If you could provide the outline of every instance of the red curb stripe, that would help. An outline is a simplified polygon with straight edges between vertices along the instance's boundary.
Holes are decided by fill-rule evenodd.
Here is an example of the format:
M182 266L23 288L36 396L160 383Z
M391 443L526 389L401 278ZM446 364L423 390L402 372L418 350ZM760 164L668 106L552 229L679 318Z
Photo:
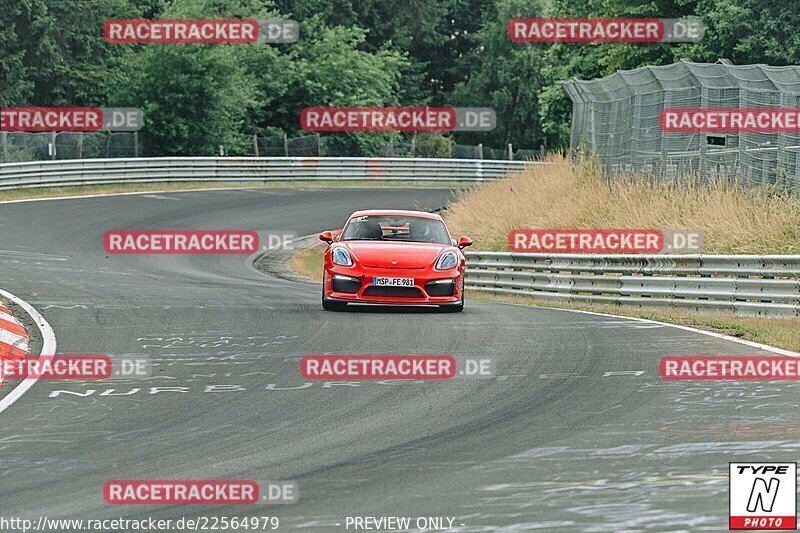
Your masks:
M23 358L27 356L27 351L7 344L0 341L0 359L18 359Z
M23 337L28 338L30 337L24 327L18 324L5 320L0 316L0 329L2 329Z
M8 309L2 306L0 306L0 312L11 315L13 315L13 313Z

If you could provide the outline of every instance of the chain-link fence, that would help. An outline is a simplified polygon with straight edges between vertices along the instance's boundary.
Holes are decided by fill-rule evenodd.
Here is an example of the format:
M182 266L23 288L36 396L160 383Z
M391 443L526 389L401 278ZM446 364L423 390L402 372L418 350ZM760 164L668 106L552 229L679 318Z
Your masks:
M735 66L725 59L712 64L683 61L667 66L650 66L617 73L608 77L588 81L573 79L563 83L573 105L571 147L573 151L585 151L596 155L608 175L634 172L665 179L697 174L702 179L722 176L747 184L777 184L800 190L800 134L792 132L756 133L751 132L723 133L662 132L660 121L662 109L671 108L800 108L800 66L773 67L762 65Z
M19 162L54 159L115 158L123 158L138 157L140 153L137 133L107 132L75 133L69 132L49 133L0 132L0 154L3 162Z
M439 144L433 149L429 146L422 146L414 136L390 139L378 149L375 155L382 157L436 157L460 159L527 160L543 159L547 150L543 147L537 149L514 149L512 145L501 149L488 147L481 145L463 145L455 144L449 139ZM337 157L360 156L364 154L354 154L348 148L335 133L326 135L311 135L292 138L278 135L267 137L255 136L253 144L256 156L317 157Z
M53 159L123 158L139 157L142 153L139 134L135 133L110 132L76 133L61 132L53 133L0 132L0 162L18 162ZM418 144L415 137L403 137L399 139L390 139L378 148L375 155L382 157L437 157L463 159L532 160L543 158L545 149L536 150L514 149L511 145L503 149L453 144L449 138L441 138L439 143L433 146ZM336 157L363 156L363 153L355 153L341 136L332 135L310 135L292 138L280 135L268 136L253 136L252 147L249 154L259 157ZM220 153L210 153L209 156L228 155L223 145Z

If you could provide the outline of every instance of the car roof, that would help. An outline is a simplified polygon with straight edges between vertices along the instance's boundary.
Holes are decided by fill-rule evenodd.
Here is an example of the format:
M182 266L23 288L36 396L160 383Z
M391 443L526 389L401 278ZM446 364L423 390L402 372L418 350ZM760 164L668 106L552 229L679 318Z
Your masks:
M441 216L435 214L422 211L406 210L375 209L377 210L363 210L354 212L350 218L364 216L411 216L438 220L442 220Z

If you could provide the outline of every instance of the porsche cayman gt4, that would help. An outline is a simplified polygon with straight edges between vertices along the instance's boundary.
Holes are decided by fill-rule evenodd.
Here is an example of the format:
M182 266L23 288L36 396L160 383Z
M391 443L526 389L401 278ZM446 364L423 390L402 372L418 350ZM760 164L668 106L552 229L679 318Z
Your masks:
M341 310L350 303L392 305L436 305L450 311L463 311L465 258L462 250L473 243L468 237L462 237L457 241L452 238L442 218L438 215L425 212L400 210L370 210L356 212L351 215L341 232L325 231L318 237L329 245L325 252L322 303L325 310Z

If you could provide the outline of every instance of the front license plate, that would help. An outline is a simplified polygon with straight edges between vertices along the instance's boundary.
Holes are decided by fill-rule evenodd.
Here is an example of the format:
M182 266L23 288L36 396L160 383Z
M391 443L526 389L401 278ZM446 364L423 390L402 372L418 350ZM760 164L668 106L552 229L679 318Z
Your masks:
M377 286L382 286L405 287L414 287L414 278L386 277L373 277L372 285Z

